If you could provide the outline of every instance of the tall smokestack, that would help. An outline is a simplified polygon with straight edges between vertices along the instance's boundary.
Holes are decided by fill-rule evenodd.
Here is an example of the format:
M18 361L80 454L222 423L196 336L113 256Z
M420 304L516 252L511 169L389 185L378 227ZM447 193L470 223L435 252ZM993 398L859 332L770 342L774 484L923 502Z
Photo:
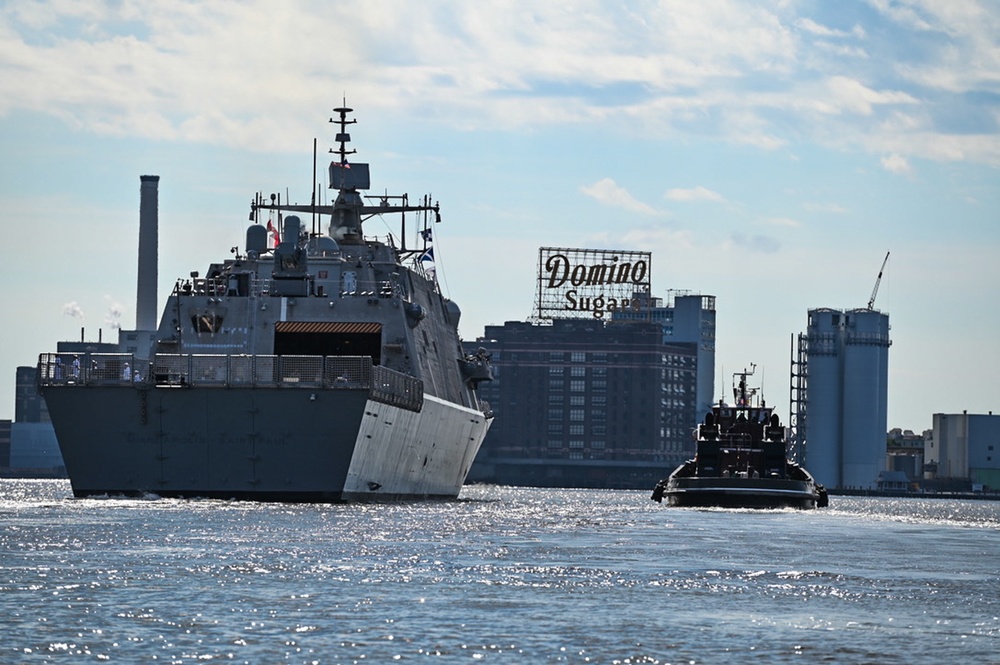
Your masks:
M141 175L140 214L137 285L136 330L156 330L158 257L158 187L159 175Z

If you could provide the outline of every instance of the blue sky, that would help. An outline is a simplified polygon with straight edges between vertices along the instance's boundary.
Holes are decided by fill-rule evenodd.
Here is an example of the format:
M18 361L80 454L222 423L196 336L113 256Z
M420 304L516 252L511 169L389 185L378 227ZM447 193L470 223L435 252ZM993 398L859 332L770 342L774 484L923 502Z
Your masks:
M651 250L654 294L665 298L671 288L718 297L717 373L730 374L753 361L762 369L766 397L787 415L790 336L805 329L808 308L865 308L886 251L892 251L875 303L891 321L889 428L929 429L934 412L1000 412L996 383L1000 373L1000 3L940 0L565 2L366 2L163 1L158 3L7 0L0 7L0 189L6 223L0 311L5 312L0 377L0 417L13 417L14 371L65 339L115 339L117 326L134 327L139 175L160 174L160 302L178 278L228 256L230 247L243 244L251 196L258 190L308 202L313 137L323 153L334 144L330 112L345 96L360 122L351 129L358 160L371 162L373 190L433 196L443 206L434 249L443 288L463 308L462 337L478 337L487 325L528 318L532 309L539 246ZM373 220L365 231L384 236L388 229Z

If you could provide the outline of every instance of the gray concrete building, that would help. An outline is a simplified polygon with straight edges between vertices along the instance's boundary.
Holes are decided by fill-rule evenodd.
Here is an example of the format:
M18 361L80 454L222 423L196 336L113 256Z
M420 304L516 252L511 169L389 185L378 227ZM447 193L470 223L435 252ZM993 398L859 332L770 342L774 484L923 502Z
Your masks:
M925 448L925 468L927 480L950 481L957 485L970 485L966 489L1000 490L1000 415L986 414L971 414L964 412L960 414L948 414L938 413L933 415L933 433Z
M61 476L65 474L63 460L44 400L38 392L35 367L22 366L16 369L15 403L15 420L10 425L6 460L6 466L12 475L50 475ZM67 372L73 372L72 354L67 356Z

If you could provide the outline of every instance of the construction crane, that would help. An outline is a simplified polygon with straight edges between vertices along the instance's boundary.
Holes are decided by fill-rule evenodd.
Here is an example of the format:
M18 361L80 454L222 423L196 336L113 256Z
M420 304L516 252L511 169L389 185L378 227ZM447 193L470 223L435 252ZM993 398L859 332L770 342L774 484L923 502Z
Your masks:
M887 251L885 258L877 276L871 296L868 302L868 310L872 310L876 298L883 272L889 257L889 252Z

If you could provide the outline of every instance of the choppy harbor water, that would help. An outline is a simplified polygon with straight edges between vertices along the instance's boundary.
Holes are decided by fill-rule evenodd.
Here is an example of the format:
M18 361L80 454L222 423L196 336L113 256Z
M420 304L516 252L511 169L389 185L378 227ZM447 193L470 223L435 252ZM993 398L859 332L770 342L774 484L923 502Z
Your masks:
M401 661L622 663L819 662L850 663L1000 663L1000 502L832 497L832 508L808 512L677 509L654 504L646 491L551 490L472 486L457 501L370 505L281 505L198 500L73 499L66 481L0 480L0 663L69 662L137 662L356 663Z

